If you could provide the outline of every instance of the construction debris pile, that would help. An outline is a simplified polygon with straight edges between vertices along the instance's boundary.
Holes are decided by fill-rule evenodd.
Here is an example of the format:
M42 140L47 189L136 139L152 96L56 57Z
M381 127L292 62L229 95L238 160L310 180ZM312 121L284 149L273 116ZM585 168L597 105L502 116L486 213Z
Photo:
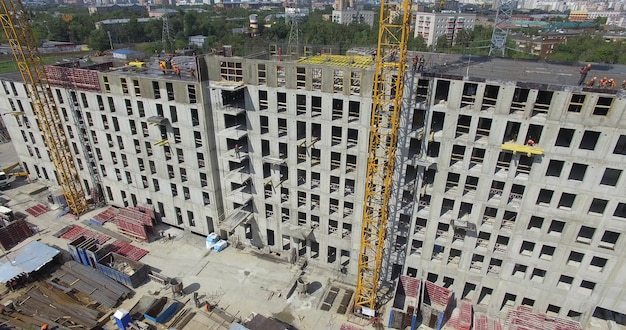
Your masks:
M35 283L31 286L16 300L1 306L0 322L22 329L38 328L44 324L54 327L63 328L94 328L107 322L109 310L132 293L130 289L85 266L69 261L53 273L51 279Z

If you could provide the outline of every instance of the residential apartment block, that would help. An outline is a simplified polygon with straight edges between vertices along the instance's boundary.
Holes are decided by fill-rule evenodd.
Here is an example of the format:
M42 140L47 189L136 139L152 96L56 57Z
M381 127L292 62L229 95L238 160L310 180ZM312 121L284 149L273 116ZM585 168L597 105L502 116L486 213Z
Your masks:
M427 46L435 45L439 37L445 36L451 44L455 44L457 34L464 29L473 30L476 20L476 14L466 13L459 13L454 11L432 12L433 13L416 11L413 16L414 23L413 34L414 38L421 36L424 38Z
M430 53L425 72L407 72L391 203L385 278L395 280L400 275L414 276L450 288L457 298L472 299L474 310L503 318L506 309L523 305L536 311L587 322L593 314L626 313L624 302L626 207L624 164L626 157L625 91L577 87L577 71L568 66L466 58ZM217 231L222 237L293 262L304 257L310 264L335 270L338 277L350 283L356 279L366 174L374 71L371 57L321 55L290 61L213 56L174 59L180 67L196 70L181 77L161 73L156 62L139 71L80 69L80 73L94 78L88 83L66 85L60 80L50 80L86 190L94 191L87 167L91 153L108 203L119 206L147 203L154 205L161 221L203 235ZM4 75L0 90L2 107L16 116L5 121L23 165L34 177L54 183L56 179L22 83ZM85 152L81 147L81 135L89 139Z

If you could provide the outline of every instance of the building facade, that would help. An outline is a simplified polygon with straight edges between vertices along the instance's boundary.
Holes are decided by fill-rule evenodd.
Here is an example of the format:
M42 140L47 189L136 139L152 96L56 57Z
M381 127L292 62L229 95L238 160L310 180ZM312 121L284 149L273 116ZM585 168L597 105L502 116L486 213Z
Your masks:
M473 30L476 22L476 14L466 13L459 13L451 11L452 12L436 12L432 13L424 12L414 12L415 25L413 31L415 37L422 36L427 46L435 45L439 37L445 36L449 43L454 44L458 33L463 30Z
M535 68L516 79L507 71L496 71L514 62L493 60L484 71L459 65L407 75L387 238L385 277L394 281L400 274L418 277L451 289L457 298L470 298L476 311L502 318L508 308L524 305L540 313L576 319L584 323L595 313L626 313L624 302L626 207L626 176L622 174L626 153L625 95L623 91L580 87L564 80L565 74L544 74L572 68L553 67ZM336 271L337 276L350 283L356 280L372 101L373 67L371 58L321 55L292 62L212 56L176 63L183 68L191 66L197 71L177 77L150 70L156 63L141 71L95 71L95 84L66 86L53 80L53 91L85 186L92 192L87 154L93 154L107 203L119 206L147 203L154 205L160 221L203 235L216 231L224 238L294 262L301 260ZM25 169L41 180L56 180L22 83L3 76L0 103L14 115L5 122ZM80 124L84 122L90 148L81 149Z
M367 10L346 9L342 10L332 10L332 21L336 23L345 25L350 24L366 24L370 26L374 26L374 12Z

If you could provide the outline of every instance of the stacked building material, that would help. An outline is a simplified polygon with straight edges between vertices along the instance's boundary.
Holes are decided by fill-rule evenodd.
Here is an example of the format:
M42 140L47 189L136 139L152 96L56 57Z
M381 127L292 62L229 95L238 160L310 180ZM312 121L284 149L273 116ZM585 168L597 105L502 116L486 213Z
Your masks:
M86 238L93 238L97 240L101 245L111 239L109 236L95 232L80 226L76 225L70 225L62 230L59 237L72 241L82 236Z
M61 268L53 273L51 279L47 281L59 287L64 287L66 291L72 290L76 290L86 295L94 301L106 307L111 308L117 306L119 302L129 296L132 292L132 290L101 273L98 272L91 268L73 261L70 261L61 266Z
M134 261L138 261L150 252L149 251L135 246L129 243L121 241L116 241L106 246L110 246L110 252L114 252L118 254Z
M490 318L487 315L483 314L475 314L474 317L474 327L472 327L476 330L501 330L503 329L501 324L499 320Z
M155 225L154 212L147 208L143 207L127 207L120 210L113 220L116 224L120 233L124 234L143 241L149 241L149 234L154 234L155 230L154 229Z
M58 287L45 282L39 282L22 296L17 300L20 304L19 313L12 313L5 319L12 320L18 319L26 323L39 326L45 324L59 328L75 328L77 327L90 329L95 328L98 324L98 320L104 315L104 311L94 308L92 304L84 304L88 299L81 294L74 292L70 293ZM35 327L22 327L26 329Z
M92 218L90 220L91 223L98 225L102 225L108 221L110 221L117 215L118 211L117 209L111 207L104 211L96 215Z
M0 244L4 250L8 250L12 248L27 238L33 235L34 233L30 225L26 221L22 220L17 220L1 228L0 229Z
M36 205L26 209L25 212L35 217L37 217L44 213L48 212L49 210L47 207L41 204L38 204Z
M534 313L531 308L524 306L518 306L517 310L512 310L508 311L505 325L505 329L514 330L558 330L562 329L575 330L582 330L582 327L580 323L572 320L553 316L549 316L544 313Z

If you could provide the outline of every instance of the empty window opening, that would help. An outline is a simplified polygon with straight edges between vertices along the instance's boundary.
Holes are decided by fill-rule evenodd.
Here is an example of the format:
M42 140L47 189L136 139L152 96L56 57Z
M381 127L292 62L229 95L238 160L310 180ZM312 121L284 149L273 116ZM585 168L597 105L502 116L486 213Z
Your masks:
M605 170L602 178L600 184L603 185L615 187L621 175L622 171L622 170L617 169L607 168Z
M315 90L321 90L322 84L322 76L323 72L321 68L312 68L312 89Z
M532 256L533 251L535 247L535 243L527 241L523 241L522 245L520 249L519 254L526 256Z
M333 70L333 88L334 92L338 93L342 93L343 92L344 80L343 71L341 70Z
M590 281L584 280L582 280L578 292L584 295L590 296L592 293L595 287L596 283Z
M544 126L531 124L527 130L526 139L523 141L530 145L533 144L528 142L532 140L535 143L539 143L541 139L543 128L543 127Z
M606 265L608 261L607 259L600 257L594 256L591 261L590 264L589 269L593 271L599 272L603 271L603 270Z
M546 314L554 316L558 316L559 313L561 308L557 306L551 305L552 304L548 305L546 312Z
M431 131L435 133L439 132L443 129L444 125L445 114L443 112L439 112L435 111L433 114L431 125Z
M356 129L350 129L349 127L348 131L347 140L347 145L346 143L347 148L352 148L357 146L358 140L358 130Z
M521 304L521 305L530 307L532 308L534 306L535 300L528 298L523 298Z
M470 270L479 271L482 269L483 262L484 260L484 256L480 255L474 254L470 265Z
M492 181L491 190L490 188L489 197L490 199L495 197L499 197L498 198L502 196L504 187L504 182L498 181Z
M483 287L481 290L478 300L478 304L481 305L489 305L490 300L493 292L493 289L487 287Z
M478 124L476 132L476 140L479 140L483 138L488 139L491 128L492 123L492 119L486 118L481 118L483 117L479 118Z
M453 145L452 152L450 158L450 166L452 166L458 163L458 164L462 164L466 147L465 146L457 145Z
M258 92L259 106L259 110L266 110L269 108L268 97L268 92L265 90L259 90Z
M425 117L425 111L419 110L414 110L412 122L412 130L416 130L420 129L424 127Z
M296 87L299 89L305 89L306 87L306 68L304 67L296 67Z
M466 134L470 134L469 133L471 122L471 118L470 116L460 115L457 122L456 132L456 136L457 138Z
M612 105L614 98L612 97L598 97L598 99L594 108L593 114L595 115L602 116L606 116L608 113Z
M463 193L466 194L475 192L477 190L479 179L478 177L468 176L467 176L465 184Z
M531 281L537 282L539 283L543 283L543 281L546 275L546 271L538 268L534 268L531 277Z
M584 164L574 163L573 162L568 179L571 180L579 181L583 181L585 176L586 172L588 166Z
M570 209L573 205L576 198L575 194L566 193L562 193L561 197L558 204L558 207L564 209Z
M333 146L338 145L342 143L342 127L332 126L331 137L331 145Z
M485 91L483 97L483 104L481 108L481 110L487 110L490 108L494 108L496 105L500 87L495 85L486 85L485 87Z
M496 240L496 244L494 246L494 252L496 252L505 253L507 249L509 242L509 237L505 236L498 235Z
M453 210L454 206L454 200L445 198L444 197L443 201L440 215L442 215Z
M491 258L489 265L489 267L487 273L493 275L495 275L500 274L502 262L503 261L499 259Z
M553 258L555 250L555 247L544 245L541 250L540 253L539 258L542 259L550 261Z
M349 101L348 114L348 118L349 122L358 121L360 116L360 102L356 101Z
M525 110L527 103L530 90L525 88L516 88L514 92L513 98L511 103L510 112L512 114L520 112L521 114Z
M311 99L311 116L314 117L321 116L322 111L321 106L321 97L312 96Z
M513 269L512 276L520 278L524 278L526 274L528 267L524 265L518 264L516 264Z
M594 198L591 204L588 212L591 213L599 215L603 215L604 212L608 203L608 200Z
M561 275L561 277L559 277L559 281L556 286L558 288L569 290L572 286L572 282L574 282L574 278L570 276L565 275Z
M501 310L504 310L506 308L513 308L514 304L515 306L516 295L510 294L511 293L506 293L503 299L501 307Z
M603 248L610 249L614 249L615 246L619 238L620 234L620 233L615 232L607 230L608 231L605 231L598 246Z
M514 142L517 140L519 132L521 125L519 122L512 122L510 120L507 124L504 134L502 143L509 142Z
M535 158L526 156L527 155L520 155L516 169L516 176L519 175L526 175L530 174Z
M499 173L500 172L504 173L508 171L511 165L512 157L513 159L513 154L509 152L500 152L496 165L495 173Z
M552 91L543 91L539 90L537 95L532 114L532 116L543 116L547 115L550 107L554 92Z
M561 236L561 235L563 232L565 226L565 222L557 220L552 220L552 221L548 229L548 234L557 236Z
M297 94L296 97L296 114L299 115L306 115L307 111L307 108L306 95Z
M560 176L565 162L564 161L554 160L550 160L548 166L546 173L546 176L554 177L558 177Z
M339 99L333 99L332 104L332 119L335 120L340 120L343 116L343 100Z
M266 84L267 80L267 74L266 65L264 64L259 63L258 65L257 63L257 74L258 84Z
M278 92L277 95L277 112L283 112L287 110L287 100L286 93L280 92Z
M458 188L459 183L460 175L455 173L449 173L447 178L446 185L446 191L449 191Z
M426 79L419 79L417 84L416 93L416 102L424 102L428 98L430 86L430 80Z
M570 147L575 131L574 129L561 128L558 134L555 142L555 146L566 147Z
M574 251L571 251L567 261L567 265L578 267L579 267L583 260L585 254Z
M437 82L435 94L435 104L437 104L442 101L447 101L450 88L450 81L446 80L437 80Z
M600 136L600 132L592 131L585 131L579 146L580 149L589 150L594 150L597 144L598 140Z
M472 105L475 103L475 99L478 87L479 86L475 83L465 83L464 85L463 92L461 100L461 108L466 107L464 106Z
M579 113L581 112L583 107L586 95L582 94L572 94L569 105L568 106L568 112Z
M626 135L620 135L613 152L615 154L626 155Z
M530 231L540 231L543 225L544 220L545 219L540 217L534 216L533 215L530 219L527 229Z

